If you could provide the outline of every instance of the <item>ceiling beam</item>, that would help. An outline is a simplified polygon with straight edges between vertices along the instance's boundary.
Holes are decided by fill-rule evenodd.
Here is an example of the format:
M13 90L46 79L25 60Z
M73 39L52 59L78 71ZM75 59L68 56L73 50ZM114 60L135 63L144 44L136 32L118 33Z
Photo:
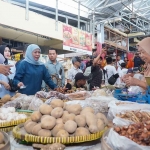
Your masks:
M105 8L116 5L117 4L119 4L123 2L127 1L129 0L122 0L120 1L119 1L109 4L108 5L97 8L96 10L100 10L104 8Z
M135 24L131 22L130 21L125 19L126 18L123 18L121 19L127 22L137 28L141 30L141 31L145 30Z

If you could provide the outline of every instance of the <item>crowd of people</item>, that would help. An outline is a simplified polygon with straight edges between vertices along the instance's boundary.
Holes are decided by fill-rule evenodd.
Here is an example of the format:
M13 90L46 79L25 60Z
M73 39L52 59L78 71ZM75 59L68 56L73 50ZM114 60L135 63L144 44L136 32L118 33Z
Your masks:
M146 83L143 79L145 75L149 75L149 66L148 64L150 59L149 46L150 38L146 38L138 43L138 52L136 52L133 58L129 60L126 56L123 60L122 57L118 55L114 61L111 56L107 55L107 48L105 44L102 45L102 49L99 54L95 49L91 56L87 55L86 58L74 57L72 59L72 68L68 71L68 75L66 78L63 66L57 59L57 50L51 49L48 51L49 61L45 64L39 61L41 50L39 46L35 44L31 44L25 47L24 54L24 58L15 64L13 61L9 60L9 57L11 57L11 48L7 45L1 45L0 48L0 84L0 98L7 94L13 95L16 90L23 94L32 95L41 90L42 89L48 91L49 89L56 90L58 89L64 91L70 90L75 87L76 88L84 88L87 90L92 90L98 88L100 88L103 84L108 85L115 85L138 86L143 89L147 87Z

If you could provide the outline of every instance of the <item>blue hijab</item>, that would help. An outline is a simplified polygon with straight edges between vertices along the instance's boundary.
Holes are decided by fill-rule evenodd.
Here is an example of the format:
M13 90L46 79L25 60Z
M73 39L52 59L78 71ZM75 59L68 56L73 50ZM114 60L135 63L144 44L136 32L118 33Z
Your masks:
M26 61L31 64L36 65L43 65L43 63L38 60L39 61L35 61L34 57L33 57L32 53L35 49L39 49L41 53L41 50L39 46L35 44L30 44L27 48L25 56L25 61Z

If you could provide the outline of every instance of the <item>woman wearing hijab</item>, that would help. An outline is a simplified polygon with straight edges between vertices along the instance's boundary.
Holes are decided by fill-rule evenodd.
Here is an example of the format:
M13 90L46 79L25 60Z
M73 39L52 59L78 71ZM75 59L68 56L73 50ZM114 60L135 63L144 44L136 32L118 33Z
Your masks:
M38 45L32 44L27 47L27 48L25 56L25 59L20 62L19 67L16 72L13 83L14 85L19 87L20 88L19 90L20 93L29 95L33 95L37 92L41 90L42 80L44 80L47 85L52 89L54 89L58 86L51 80L51 78L46 68L43 63L42 64L39 60L41 52L41 50ZM26 88L22 88L20 87L24 86L25 84Z
M140 52L140 56L143 61L147 64L147 67L144 72L144 77L149 76L150 76L150 37L148 37L144 39L138 43L137 48L138 46L138 51ZM123 77L123 81L129 86L138 86L144 89L145 91L147 88L147 83L146 83L144 78L142 81L134 78L130 76L126 75Z
M9 82L8 78L11 79L13 79L15 74L15 69L16 71L15 67L14 62L13 62L10 60L7 59L10 58L11 52L11 50L9 46L5 45L1 45L0 48L0 54L3 55L4 59L2 63L2 64L9 65L7 64L12 65L14 66L10 68L10 71L13 73L8 75L9 76L6 76L2 74L0 74L0 97L1 99L4 95L8 94L12 96L16 93L8 91L10 90L10 85L8 84Z

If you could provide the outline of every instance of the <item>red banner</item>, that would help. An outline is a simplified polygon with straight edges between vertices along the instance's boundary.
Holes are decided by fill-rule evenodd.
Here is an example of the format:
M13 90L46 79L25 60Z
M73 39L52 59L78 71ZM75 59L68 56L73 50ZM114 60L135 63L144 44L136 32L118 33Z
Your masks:
M76 50L78 51L79 50L83 51L81 50L86 51L92 51L92 34L89 33L78 29L79 28L75 28L67 25L63 25L63 46L69 50L73 51L73 50L77 51Z

